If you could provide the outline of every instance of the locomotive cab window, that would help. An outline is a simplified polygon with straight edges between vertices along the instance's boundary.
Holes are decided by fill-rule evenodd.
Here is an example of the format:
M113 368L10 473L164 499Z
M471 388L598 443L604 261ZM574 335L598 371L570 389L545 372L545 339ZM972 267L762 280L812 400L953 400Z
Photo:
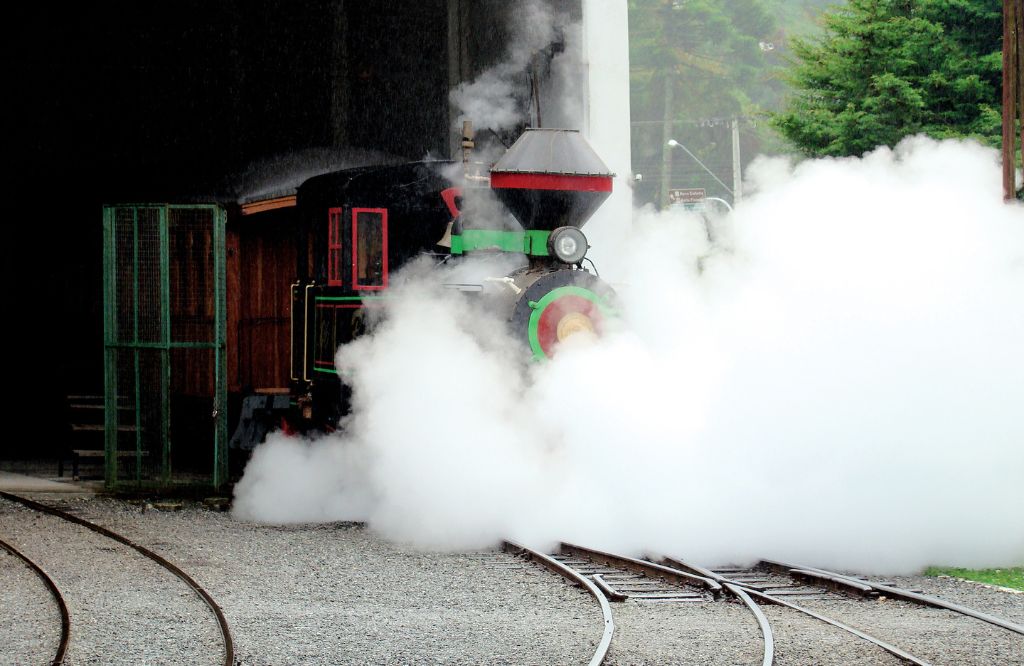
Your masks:
M352 272L353 288L359 290L383 289L387 287L388 275L388 264L387 249L388 241L386 209L373 209L353 208L352 213Z
M341 273L342 259L342 231L341 226L342 212L341 208L331 208L329 212L328 243L328 286L343 286L343 281Z

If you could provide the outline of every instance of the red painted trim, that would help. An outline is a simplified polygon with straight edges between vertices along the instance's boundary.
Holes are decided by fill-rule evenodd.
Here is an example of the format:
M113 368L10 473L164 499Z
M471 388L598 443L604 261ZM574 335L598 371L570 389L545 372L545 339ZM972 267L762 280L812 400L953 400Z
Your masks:
M461 212L456 205L455 199L462 196L462 189L457 187L451 187L440 192L441 196L449 211L453 220L459 217Z
M340 240L341 236L341 232L340 225L342 217L342 208L329 208L328 243L328 286L343 286L343 280L341 275L342 245Z
M550 174L491 172L491 189L569 190L575 191L612 192L612 176L604 176Z
M280 420L281 428L282 432L287 436L293 436L297 434L297 431L292 427L290 422L286 416L282 416Z
M316 360L313 362L317 365L329 367L334 367L334 362L332 361Z
M388 210L383 208L352 208L352 289L357 290L383 290L387 288L389 275L388 264ZM382 285L360 285L358 281L358 226L357 219L359 213L375 213L380 215L382 234Z

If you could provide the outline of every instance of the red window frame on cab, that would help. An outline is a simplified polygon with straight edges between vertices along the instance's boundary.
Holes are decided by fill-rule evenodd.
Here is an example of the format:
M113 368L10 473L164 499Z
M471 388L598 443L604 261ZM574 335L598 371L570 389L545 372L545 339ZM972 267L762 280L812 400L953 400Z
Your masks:
M388 260L388 210L383 208L352 208L352 289L357 290L383 290L387 288L389 275ZM359 214L374 214L379 215L380 222L381 258L381 269L380 284L361 284L359 280Z
M351 272L352 278L351 289L356 290L383 290L387 288L389 276L388 257L388 210L384 208L352 208L351 213ZM381 267L380 284L360 284L359 269L359 214L378 214L380 221L380 237ZM342 240L343 231L341 223L343 212L341 207L329 209L328 240L328 286L337 287L346 286L341 272L343 245Z

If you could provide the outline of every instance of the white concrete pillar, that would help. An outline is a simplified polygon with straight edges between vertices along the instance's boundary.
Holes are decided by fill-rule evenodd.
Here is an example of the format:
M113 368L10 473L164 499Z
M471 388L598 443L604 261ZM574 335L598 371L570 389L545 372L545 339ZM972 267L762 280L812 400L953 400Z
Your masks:
M585 231L593 241L595 235L614 237L620 235L611 231L615 226L631 224L632 184L630 138L630 107L628 21L627 0L582 0L583 30L582 38L583 78L584 134L597 153L616 175L612 194L586 226Z

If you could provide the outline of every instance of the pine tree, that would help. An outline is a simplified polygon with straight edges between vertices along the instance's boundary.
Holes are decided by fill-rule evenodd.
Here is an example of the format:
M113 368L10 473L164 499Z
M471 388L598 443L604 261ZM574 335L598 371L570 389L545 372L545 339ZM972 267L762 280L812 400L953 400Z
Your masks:
M908 134L923 133L937 138L970 136L994 146L1000 142L1001 0L851 0L845 5L824 14L824 35L814 40L794 40L793 49L796 58L788 77L794 90L783 112L775 115L772 123L786 138L808 155L858 155L879 145L893 145Z

